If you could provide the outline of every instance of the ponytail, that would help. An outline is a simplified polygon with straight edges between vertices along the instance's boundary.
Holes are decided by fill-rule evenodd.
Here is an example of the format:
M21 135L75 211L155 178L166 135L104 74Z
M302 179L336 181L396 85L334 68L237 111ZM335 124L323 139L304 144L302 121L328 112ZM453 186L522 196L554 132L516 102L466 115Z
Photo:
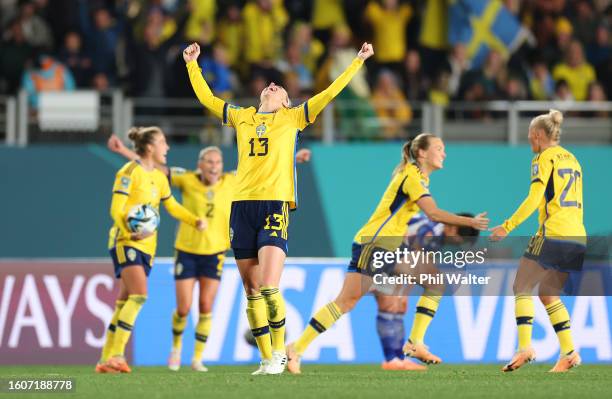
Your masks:
M563 115L559 110L552 109L546 114L542 114L536 117L531 121L530 128L534 128L543 130L549 139L555 142L559 142L561 133L561 125L563 121Z
M133 142L135 151L140 157L146 155L147 147L148 144L153 144L154 136L158 134L163 133L159 127L155 126L149 127L133 127L129 129L128 134L128 138Z
M435 135L428 133L421 133L411 140L409 140L403 145L402 150L402 158L400 162L395 169L393 173L394 175L402 171L406 166L409 162L418 163L419 150L423 150L426 151L429 147L430 143L430 139L436 137Z

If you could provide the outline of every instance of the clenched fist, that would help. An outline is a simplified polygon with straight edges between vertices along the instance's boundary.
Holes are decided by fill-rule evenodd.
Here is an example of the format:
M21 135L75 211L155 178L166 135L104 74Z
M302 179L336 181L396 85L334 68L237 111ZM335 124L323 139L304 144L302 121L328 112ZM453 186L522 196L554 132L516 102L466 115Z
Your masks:
M366 60L374 54L373 45L366 42L364 42L357 56L363 60L365 61Z
M197 43L193 43L187 47L183 52L183 58L185 62L185 63L189 63L191 61L197 60L200 54L200 47Z

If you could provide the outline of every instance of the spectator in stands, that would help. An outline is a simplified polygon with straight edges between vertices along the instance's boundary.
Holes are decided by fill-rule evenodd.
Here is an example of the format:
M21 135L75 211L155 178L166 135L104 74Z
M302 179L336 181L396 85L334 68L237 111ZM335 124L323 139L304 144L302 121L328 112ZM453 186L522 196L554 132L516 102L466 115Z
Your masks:
M574 27L574 36L583 43L587 44L593 42L595 38L595 34L599 22L592 5L586 0L577 0L573 5L575 12L570 14L573 16L572 20L572 24Z
M376 124L371 123L372 120L377 121L376 114L369 101L370 97L370 89L366 77L366 67L362 67L354 76L345 88L336 98L336 109L339 115L340 125L340 131L358 138L377 136ZM315 92L321 92L349 66L354 58L354 51L351 39L352 34L348 26L337 26L334 30L330 44L328 56L319 69L315 79Z
M419 39L419 43L421 47L421 53L424 73L431 79L434 79L446 61L448 45L448 5L446 0L425 0L421 16L421 29Z
M559 17L556 22L555 27L556 41L556 45L553 52L554 56L552 60L551 64L555 64L561 60L568 49L570 44L573 39L573 33L574 29L571 23L567 18L563 17Z
M311 91L313 86L313 77L310 71L302 62L300 51L300 49L297 42L289 42L286 50L285 57L277 63L278 70L282 72L284 76L284 81L286 85L286 78L289 74L297 78L297 81L299 92L304 92Z
M520 77L516 76L510 76L506 82L505 81L504 99L511 101L519 101L528 99L527 90L523 81Z
M231 67L237 70L241 65L240 61L243 48L243 34L244 29L242 21L240 6L231 3L228 7L224 16L218 25L218 39L227 51L228 62ZM242 73L246 73L246 71L241 71Z
M227 53L222 44L216 44L213 48L212 57L200 57L200 67L201 67L206 81L209 85L212 91L219 97L227 100L231 99L233 94L231 80L231 73L229 66Z
M74 78L67 67L45 53L37 56L35 55L32 61L32 67L24 73L22 80L22 88L28 93L28 101L33 110L38 108L38 97L39 93L47 91L54 91L75 90L75 85Z
M569 85L567 81L563 80L558 80L555 85L555 93L553 99L553 101L564 104L561 108L567 108L570 104L574 102L575 100L573 96Z
M587 97L587 91L589 84L596 80L595 72L592 66L584 60L583 48L579 41L573 40L570 44L566 53L565 61L555 66L553 70L553 77L556 81L565 80L568 84L573 97L577 101L584 101Z
M245 28L244 50L245 60L251 67L250 73L263 73L269 80L273 81L276 73L273 66L280 56L282 52L283 44L282 36L283 30L288 22L288 15L284 7L282 0L252 0L244 6L242 15Z
M610 42L610 34L609 29L605 24L600 24L597 28L594 41L589 45L587 47L587 57L589 62L598 70L604 63L612 58L612 46Z
M343 6L343 0L313 0L313 4L311 22L315 37L321 41L324 45L328 46L334 30L337 26L347 26L347 21Z
M117 76L116 59L116 53L121 35L124 29L124 10L119 10L118 15L115 21L108 9L99 6L92 11L90 8L90 2L86 0L78 0L80 25L83 35L85 43L85 47L91 51L91 56L95 72L103 72L110 78L112 85L116 80Z
M603 86L598 82L594 82L589 85L588 92L588 101L599 102L603 102L607 101L606 95ZM605 111L597 111L595 112L586 114L585 116L589 116L594 117L592 116L603 118L607 118L609 115L609 113Z
M210 45L215 37L215 26L216 0L189 0L189 16L185 28L185 36L187 41L192 42L197 42L204 46Z
M405 65L404 80L406 96L408 100L414 102L423 100L428 89L429 81L427 77L423 74L421 66L421 59L419 53L415 50L409 50L406 55L404 65Z
M466 75L465 80L469 86L472 86L474 82L478 82L483 90L484 98L481 100L494 100L503 98L503 89L505 86L507 78L507 72L505 62L500 53L496 51L490 51L482 68L470 71Z
M413 12L411 6L407 4L400 4L398 0L384 0L380 1L370 1L365 11L364 17L371 25L373 29L373 45L376 50L374 57L378 68L384 69L388 69L399 75L402 73L402 64L406 51L406 28Z
M546 65L543 61L537 60L533 65L529 73L529 89L530 95L533 100L544 101L552 99L555 89L555 85L553 80Z
M105 92L109 90L110 88L109 80L105 74L99 72L94 75L91 81L91 84L92 88L100 92Z
M298 22L294 24L290 39L290 43L294 44L299 48L301 61L306 67L310 71L311 75L315 74L321 58L325 52L325 46L318 39L313 38L311 25L302 22Z
M448 106L450 100L449 93L449 88L450 72L445 69L440 69L437 76L428 92L428 100L433 104L439 106L444 107Z
M26 41L32 46L51 50L53 46L53 36L48 24L41 16L37 14L37 6L36 1L32 0L20 0L19 18Z
M412 109L403 94L395 74L389 70L383 70L379 73L376 85L373 90L372 103L380 122L384 138L391 139L398 139L406 136L405 129L412 119Z
M471 66L470 60L468 59L467 52L464 44L458 43L453 48L449 56L448 61L450 71L448 85L448 90L450 97L454 98L459 94L459 90L461 86L461 78L470 70Z
M15 19L9 23L9 27L3 36L3 40L0 45L0 92L5 92L9 94L15 94L19 88L21 79L23 75L26 63L31 57L34 50L32 46L27 42L19 19Z
M88 86L92 78L92 60L83 50L81 37L76 31L71 31L66 34L63 47L60 50L58 56L58 60L68 67L74 76L77 87L84 87Z
M183 29L187 20L188 14L185 10L180 10L176 16L177 22L176 28L172 36L164 40L160 21L154 18L148 18L144 29L143 42L136 41L129 30L127 35L129 39L128 48L130 77L129 81L131 85L130 91L132 95L151 97L164 97L167 87L173 83L174 78L167 73L171 65L167 56L171 48L181 41ZM155 9L149 12L156 13Z

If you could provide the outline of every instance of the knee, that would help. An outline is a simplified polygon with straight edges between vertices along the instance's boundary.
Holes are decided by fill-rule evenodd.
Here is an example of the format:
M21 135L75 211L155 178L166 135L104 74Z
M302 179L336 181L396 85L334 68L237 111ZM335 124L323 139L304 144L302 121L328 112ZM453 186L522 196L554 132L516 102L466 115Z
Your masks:
M336 304L340 309L343 314L349 312L354 308L358 301L359 301L360 297L348 297L346 298L338 298L334 301Z
M212 298L201 298L199 302L199 312L202 313L210 313L212 312L213 302Z
M247 296L251 296L260 295L261 291L261 285L257 283L251 282L244 282L243 284L245 292Z
M540 300L544 306L548 306L560 298L557 296L546 295L540 292L539 297Z
M176 312L179 317L183 318L187 316L189 312L189 306L183 305L178 305L176 309Z

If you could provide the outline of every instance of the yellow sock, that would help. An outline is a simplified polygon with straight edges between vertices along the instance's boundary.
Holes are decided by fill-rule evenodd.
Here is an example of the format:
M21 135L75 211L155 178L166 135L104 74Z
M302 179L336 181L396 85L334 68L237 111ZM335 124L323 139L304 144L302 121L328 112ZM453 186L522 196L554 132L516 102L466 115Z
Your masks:
M247 316L252 333L256 340L262 359L272 359L272 348L265 301L262 295L254 295L252 296L247 296L247 306L246 310Z
M192 360L195 362L201 362L206 343L209 335L212 323L212 313L201 313L195 330L195 342L193 358Z
M518 332L518 350L529 348L531 344L533 324L533 320L535 313L533 299L531 294L520 294L515 297L515 314Z
M574 348L570 327L570 319L569 314L565 306L560 299L546 306L546 310L552 325L557 335L560 345L561 354L568 354L572 352Z
M108 329L106 333L105 342L102 351L101 355L100 362L104 362L108 360L113 345L115 333L120 312L126 302L125 300L117 300L115 303L115 307Z
M187 323L187 317L181 317L175 309L172 315L172 330L173 336L172 349L175 351L180 351L182 348L182 335Z
M437 310L442 296L429 295L423 294L417 303L416 308L416 312L414 318L413 323L409 337L410 341L414 343L423 343L425 334L429 325Z
M332 301L317 311L310 321L309 324L299 338L294 344L294 348L298 354L302 354L316 337L331 327L342 315L340 308L333 302Z
M128 299L119 314L118 318L117 327L114 338L113 346L111 352L110 351L111 356L124 356L125 347L129 339L136 319L141 308L147 299L147 295L129 295Z
M286 311L284 299L278 288L270 287L262 287L261 291L267 306L267 314L270 330L272 342L272 350L275 351L285 352L285 323Z

